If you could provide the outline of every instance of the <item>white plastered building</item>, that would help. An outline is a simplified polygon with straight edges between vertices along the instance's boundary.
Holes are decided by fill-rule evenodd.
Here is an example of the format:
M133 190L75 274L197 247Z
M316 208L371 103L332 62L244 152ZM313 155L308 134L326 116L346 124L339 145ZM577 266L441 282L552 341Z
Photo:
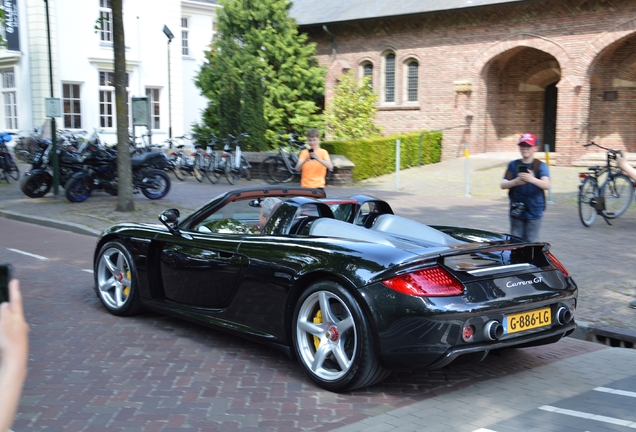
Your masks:
M56 119L58 129L82 130L92 132L96 127L105 143L116 143L116 129L114 88L111 83L114 72L114 56L112 40L112 21L98 21L100 17L111 17L110 0L3 0L7 22L4 31L8 46L0 48L0 130L19 132L29 131L43 124L46 119L45 100L52 97L61 99L62 116ZM208 49L213 39L218 6L215 0L123 0L123 11L129 98L146 95L149 99L152 142L159 143L167 140L170 129L173 137L188 134L194 122L199 122L207 101L195 86L194 79L204 61L204 51ZM50 60L46 13L47 5L50 30ZM171 42L164 32L165 25L173 35ZM136 134L146 132L145 128L137 127Z

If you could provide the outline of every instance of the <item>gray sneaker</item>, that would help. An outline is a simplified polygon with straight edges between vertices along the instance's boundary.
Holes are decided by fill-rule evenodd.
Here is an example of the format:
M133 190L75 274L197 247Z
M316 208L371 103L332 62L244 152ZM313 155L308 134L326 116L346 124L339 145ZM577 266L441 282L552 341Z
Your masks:
M636 300L631 302L630 301L629 306L632 308L636 309Z

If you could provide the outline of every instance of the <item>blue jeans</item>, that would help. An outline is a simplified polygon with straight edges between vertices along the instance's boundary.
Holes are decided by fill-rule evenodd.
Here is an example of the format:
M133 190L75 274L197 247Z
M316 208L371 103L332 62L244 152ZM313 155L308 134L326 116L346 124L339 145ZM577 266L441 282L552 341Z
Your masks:
M539 232L541 221L541 219L526 220L510 217L511 234L515 236L519 237L531 242L539 242Z

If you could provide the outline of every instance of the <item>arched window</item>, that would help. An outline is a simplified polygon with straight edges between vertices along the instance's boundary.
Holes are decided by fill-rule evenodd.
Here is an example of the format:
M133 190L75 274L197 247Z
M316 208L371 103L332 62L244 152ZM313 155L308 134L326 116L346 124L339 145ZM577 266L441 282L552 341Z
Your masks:
M385 93L384 102L395 102L395 54L390 53L385 56L385 82L384 95Z
M416 102L418 99L418 70L419 66L417 61L410 61L407 66L407 100L410 102Z
M370 87L373 88L373 65L370 63L365 63L363 66L363 76L364 78L369 77L369 81L368 82Z

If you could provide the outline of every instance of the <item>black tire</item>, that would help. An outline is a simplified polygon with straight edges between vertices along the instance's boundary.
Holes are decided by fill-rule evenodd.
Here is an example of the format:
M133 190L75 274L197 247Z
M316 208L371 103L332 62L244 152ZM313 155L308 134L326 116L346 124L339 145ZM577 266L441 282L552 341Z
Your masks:
M234 167L235 163L235 162L234 158L231 158L226 162L225 167L225 175L227 180L230 185L234 185L239 178L240 174L236 168Z
M204 173L202 169L203 163L202 159L204 159L199 154L195 155L195 156L193 164L191 168L192 169L192 173L195 178L198 182L202 182L204 177Z
M294 312L291 331L294 351L301 366L312 381L322 388L336 392L348 391L372 385L385 379L390 374L379 363L369 324L357 301L349 292L336 282L326 280L315 283L301 295ZM328 312L321 310L327 306L330 308ZM322 355L322 360L316 357Z
M156 200L165 197L171 188L171 184L169 176L164 171L153 169L145 173L144 177L146 180L145 184L152 185L141 189L143 195L152 200Z
M31 156L26 146L23 142L22 140L19 140L14 147L13 151L18 161L22 163L31 163Z
M33 175L25 175L20 182L20 189L27 197L32 198L39 198L45 195L50 191L52 184L52 177L44 174L37 174Z
M295 174L288 169L284 161L281 157L277 157L275 162L269 166L269 174L272 179L277 183L283 183L290 182L294 178Z
M98 297L107 310L113 315L122 316L129 316L137 314L142 310L138 284L138 278L135 265L132 256L123 244L113 241L105 244L100 250L94 265L95 290Z
M217 184L220 178L220 174L215 171L218 164L216 152L212 152L210 155L210 162L205 172L205 174L209 181L213 184Z
M250 165L246 158L242 155L241 154L240 173L241 177L244 177L246 180L251 181L252 177L250 170Z
M172 158L173 163L172 164L172 171L177 179L181 181L185 181L185 175L183 175L180 169L180 167L182 162L181 158L183 157L179 155L174 155Z
M76 203L85 201L90 195L92 191L91 182L86 180L84 176L81 178L73 178L69 179L64 187L67 200Z
M270 166L276 162L277 156L268 156L259 166L259 175L263 181L269 184L275 184L278 182L270 176Z
M631 203L634 195L634 187L632 182L627 176L620 174L616 174L612 179L608 179L603 185L601 189L601 194L605 199L605 208L604 215L609 219L613 219L619 217L627 210Z
M599 197L599 192L596 180L588 177L583 182L580 188L578 196L578 207L580 219L583 225L587 227L591 226L595 221L597 214L597 210L593 206L593 202Z

